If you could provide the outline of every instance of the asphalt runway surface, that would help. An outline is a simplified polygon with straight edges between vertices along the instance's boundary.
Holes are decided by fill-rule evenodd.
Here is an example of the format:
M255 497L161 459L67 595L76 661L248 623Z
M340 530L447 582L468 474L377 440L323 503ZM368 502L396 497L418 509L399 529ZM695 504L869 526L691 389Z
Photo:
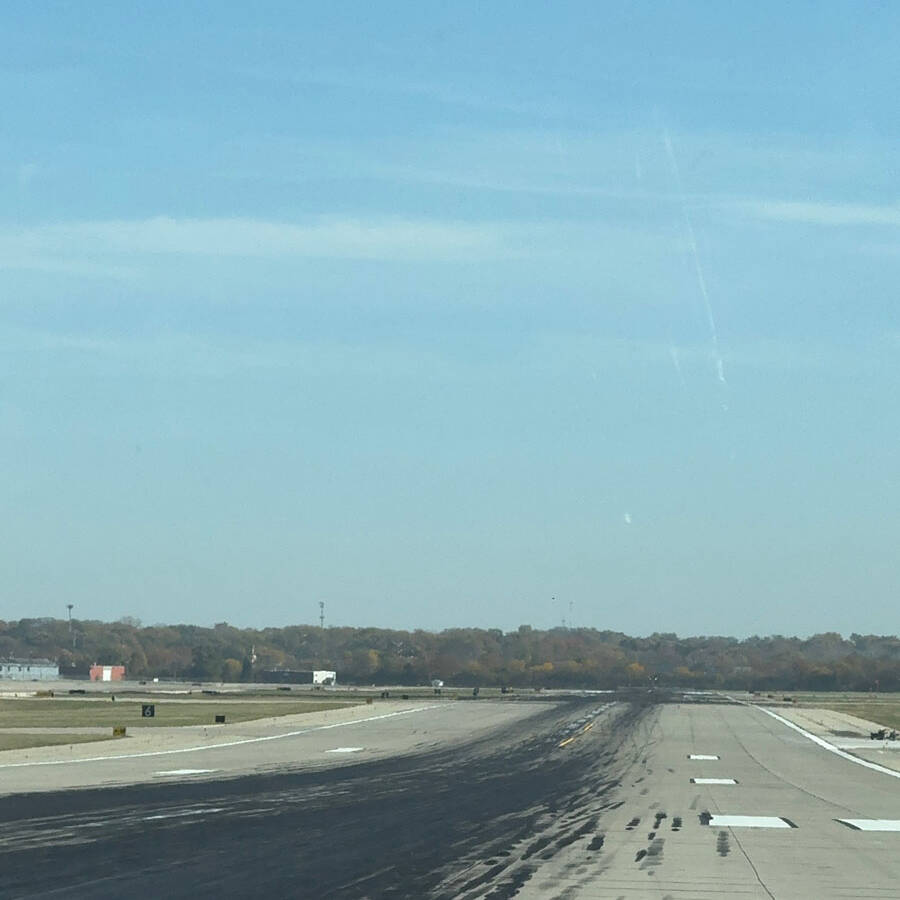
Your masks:
M900 898L900 829L900 804L900 780L836 756L757 708L725 704L605 705L596 699L532 706L525 715L502 718L501 704L495 704L500 725L473 738L351 764L213 779L0 796L0 896L6 898L218 897L383 898L613 898ZM479 700L389 720L391 728L423 728L434 720L464 731L468 707L483 716L493 708Z

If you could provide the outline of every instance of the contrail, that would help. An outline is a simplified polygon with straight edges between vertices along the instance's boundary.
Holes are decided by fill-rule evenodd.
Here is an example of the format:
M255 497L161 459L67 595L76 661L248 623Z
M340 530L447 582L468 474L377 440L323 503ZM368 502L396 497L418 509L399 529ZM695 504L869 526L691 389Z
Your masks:
M727 387L727 382L724 370L724 362L720 351L716 324L709 296L705 277L700 259L694 230L688 210L677 161L668 131L664 127L663 132L664 144L678 193L686 232L699 288L704 303L716 367L717 376L720 383Z

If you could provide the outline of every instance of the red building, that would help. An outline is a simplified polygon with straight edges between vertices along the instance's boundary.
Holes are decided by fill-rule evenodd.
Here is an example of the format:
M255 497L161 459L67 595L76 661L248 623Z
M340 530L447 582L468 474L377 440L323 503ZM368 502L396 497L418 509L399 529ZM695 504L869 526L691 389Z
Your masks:
M107 666L94 664L90 669L90 677L91 681L120 681L125 679L125 666Z

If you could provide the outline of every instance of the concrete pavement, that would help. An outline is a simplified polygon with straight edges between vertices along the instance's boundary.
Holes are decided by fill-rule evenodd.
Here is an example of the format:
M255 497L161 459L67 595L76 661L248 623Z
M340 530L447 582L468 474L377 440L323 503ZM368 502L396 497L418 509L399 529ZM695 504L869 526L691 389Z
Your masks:
M639 725L634 741L641 748L623 783L625 803L597 824L604 838L601 852L589 853L587 841L573 845L525 885L517 897L547 897L549 884L560 898L705 898L738 896L752 898L900 898L900 834L888 831L858 831L837 820L900 820L900 780L867 770L829 753L755 708L743 706L687 705L659 707ZM718 756L716 760L690 760L691 755ZM722 779L724 783L697 783L701 779Z
M0 796L0 869L14 898L157 896L433 897L439 900L520 898L629 900L691 898L900 898L900 779L836 755L763 710L746 705L690 703L654 706L620 703L610 707L585 700L554 704L455 702L365 722L365 717L263 743L204 749L160 764L160 757L0 770L0 778L21 771L24 785L51 772L63 782L106 777L142 782L129 788ZM252 768L260 775L236 777Z
M125 740L0 752L0 794L131 784L181 776L187 769L194 778L223 778L274 770L336 765L351 758L355 762L432 749L471 738L534 713L536 706L522 703L488 703L460 701L385 701L353 707L218 726L197 726L178 728L134 729Z

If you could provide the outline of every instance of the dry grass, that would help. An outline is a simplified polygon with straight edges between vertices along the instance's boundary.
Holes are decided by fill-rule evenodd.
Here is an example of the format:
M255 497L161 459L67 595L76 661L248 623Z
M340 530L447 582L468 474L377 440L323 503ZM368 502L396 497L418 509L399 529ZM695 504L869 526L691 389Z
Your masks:
M22 749L45 746L69 745L79 743L85 743L109 740L119 740L111 735L72 733L59 734L47 733L0 733L0 751Z
M224 714L228 723L326 710L356 705L339 702L315 701L276 700L253 702L217 702L213 699L198 701L155 701L155 718L144 718L141 713L142 703L133 701L42 699L0 699L0 729L25 727L74 728L89 726L163 727L214 724L216 714Z
M821 703L818 707L855 716L888 728L900 730L900 703L896 702L891 703L879 702L832 702Z

